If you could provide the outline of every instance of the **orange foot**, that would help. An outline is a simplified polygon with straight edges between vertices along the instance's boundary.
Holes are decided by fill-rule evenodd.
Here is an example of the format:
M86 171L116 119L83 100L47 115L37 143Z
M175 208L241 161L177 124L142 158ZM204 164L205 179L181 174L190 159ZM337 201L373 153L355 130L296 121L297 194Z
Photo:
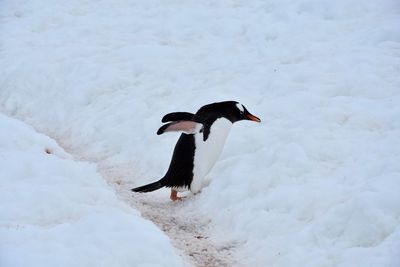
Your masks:
M181 200L184 198L182 197L178 197L177 195L177 191L176 191L172 189L171 190L170 199L173 201Z

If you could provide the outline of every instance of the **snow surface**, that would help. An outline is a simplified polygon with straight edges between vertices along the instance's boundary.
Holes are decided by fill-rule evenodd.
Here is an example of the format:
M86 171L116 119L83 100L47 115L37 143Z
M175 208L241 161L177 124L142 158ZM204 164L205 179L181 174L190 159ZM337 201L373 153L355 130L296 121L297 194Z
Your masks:
M400 144L400 6L398 1L360 1L350 0L328 1L305 0L295 1L89 1L31 1L5 0L0 5L0 107L3 112L32 124L40 131L52 136L76 155L94 161L121 181L135 187L162 177L167 168L177 136L171 135L159 136L155 134L163 114L174 111L195 112L201 105L224 100L237 100L264 123L240 122L234 125L220 160L210 173L211 183L200 195L187 199L182 208L182 212L199 211L212 219L211 240L231 243L239 249L238 261L247 266L400 266ZM166 192L154 192L155 197Z
M161 231L119 200L104 180L97 172L94 164L75 161L57 145L55 141L41 134L36 133L32 127L0 114L0 169L0 203L0 266L143 266L184 266L167 239Z

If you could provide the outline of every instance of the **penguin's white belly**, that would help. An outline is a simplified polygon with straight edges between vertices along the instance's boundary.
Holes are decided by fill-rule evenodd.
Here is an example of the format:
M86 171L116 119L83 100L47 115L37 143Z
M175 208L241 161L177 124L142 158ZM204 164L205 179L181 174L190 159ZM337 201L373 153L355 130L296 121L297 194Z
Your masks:
M201 190L204 178L209 172L215 164L219 157L221 153L228 135L233 124L228 120L224 118L218 118L212 125L210 129L210 133L206 141L203 141L203 133L199 133L195 135L195 144L196 146L194 155L194 159L193 178L190 188L191 192L196 193Z

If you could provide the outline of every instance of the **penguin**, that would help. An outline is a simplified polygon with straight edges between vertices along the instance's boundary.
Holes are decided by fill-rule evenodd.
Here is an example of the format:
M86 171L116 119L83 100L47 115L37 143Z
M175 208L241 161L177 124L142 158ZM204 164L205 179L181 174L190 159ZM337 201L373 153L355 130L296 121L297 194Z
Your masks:
M222 102L212 103L202 107L194 114L187 112L175 112L167 114L160 120L165 124L158 129L157 136L167 132L182 132L182 133L175 146L169 167L164 177L157 181L146 185L131 189L131 191L144 193L153 191L165 187L171 188L170 198L172 201L181 200L177 193L189 190L194 194L198 193L202 188L204 178L210 171L215 164L221 153L230 130L233 123L244 120L248 120L256 122L262 122L259 118L253 115L241 104L235 101L226 101Z

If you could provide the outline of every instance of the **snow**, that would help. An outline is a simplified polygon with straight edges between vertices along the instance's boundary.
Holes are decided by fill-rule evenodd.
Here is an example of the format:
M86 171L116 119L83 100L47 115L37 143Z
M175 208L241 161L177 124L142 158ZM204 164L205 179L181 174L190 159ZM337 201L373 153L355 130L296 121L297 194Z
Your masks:
M1 160L0 189L1 213L0 232L0 266L7 266L184 266L164 234L152 224L140 217L139 213L130 209L118 199L115 194L97 172L95 165L76 161L59 147L54 140L36 132L33 128L16 120L0 115L0 156Z
M220 159L210 174L210 184L198 195L187 198L182 206L182 214L200 213L211 220L210 240L238 248L237 260L244 266L399 266L400 236L400 145L400 74L400 7L397 1L312 1L117 1L2 1L0 11L0 111L33 125L39 131L52 137L77 157L95 162L102 173L109 174L112 182L126 184L126 189L160 179L167 169L177 135L156 136L163 114L175 111L195 112L201 105L224 100L236 100L261 119L263 123L239 122L233 126ZM40 257L40 248L49 246L58 230L75 233L59 239L58 245L74 244L83 228L100 232L90 214L126 225L126 236L154 234L154 240L164 240L158 244L173 261L179 262L161 232L121 205L91 164L74 161L54 143L54 154L66 158L62 162L54 156L54 179L63 179L53 185L51 192L60 192L60 186L86 189L75 196L80 201L106 201L106 209L95 205L75 205L69 210L71 199L54 193L37 198L34 189L28 189L18 199L18 207L40 201L29 214L39 217L41 207L58 200L63 209L53 210L43 218L14 214L13 203L3 207L6 220L29 222L29 227L9 229L6 240L32 240L27 257ZM26 179L26 173L18 174L20 160L25 159L26 167L41 173L51 164L41 146L28 158L10 152L5 165L12 174L1 180L9 187L16 186L10 179ZM116 253L113 247L118 246L124 254L107 259L137 259L135 250L128 247L135 238L121 239L94 235L88 242L105 245L100 249ZM62 224L54 226L38 241L37 224L54 224L58 219ZM64 223L84 214L89 214L74 229ZM18 248L1 249L7 260L19 260L11 253ZM86 188L76 176L87 172ZM38 174L39 181L46 185L53 181ZM150 244L141 246L147 252L155 243ZM31 188L35 183L26 182L23 188ZM112 245L103 243L100 238L113 241ZM155 198L166 192L151 192ZM141 228L132 230L136 220ZM71 254L81 255L77 247ZM63 255L54 255L53 259L62 259ZM91 192L93 185L101 192Z

